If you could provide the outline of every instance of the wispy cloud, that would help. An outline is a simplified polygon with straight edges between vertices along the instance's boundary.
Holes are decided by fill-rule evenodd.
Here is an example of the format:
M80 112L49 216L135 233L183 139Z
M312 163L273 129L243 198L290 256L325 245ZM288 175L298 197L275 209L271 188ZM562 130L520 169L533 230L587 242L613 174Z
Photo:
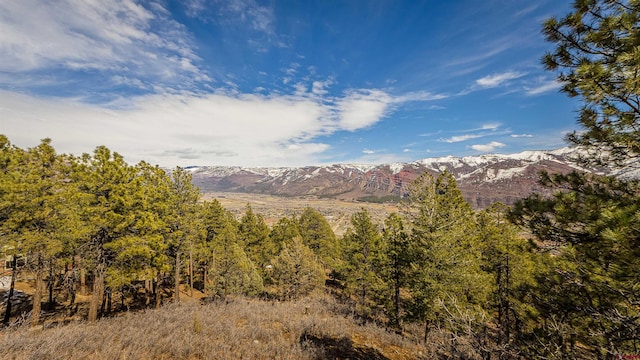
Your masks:
M487 144L479 144L471 145L470 148L476 151L481 152L491 152L497 149L497 148L501 148L506 146L506 144L500 142L494 141L491 142Z
M260 5L254 0L239 0L227 1L213 0L215 6L210 6L206 0L185 0L184 5L188 16L201 18L200 19L206 21L213 15L220 21L228 23L234 22L250 28L252 30L270 34L274 32L273 25L275 18L273 7ZM211 14L214 9L216 14Z
M508 81L516 79L526 75L523 73L511 71L507 72L489 75L476 80L475 83L479 86L485 88L492 88L500 86Z
M411 92L394 97L394 102L398 103L418 101L431 101L445 99L449 97L449 95L433 93L426 91L419 91L415 92Z
M33 146L40 138L51 137L59 145L58 151L77 154L92 151L95 146L103 144L123 154L131 161L145 160L163 165L221 164L228 165L306 165L318 162L330 146L314 139L340 131L352 132L369 127L384 119L397 103L396 97L377 89L357 89L348 91L341 96L329 96L322 91L328 83L307 86L302 85L292 94L245 94L220 90L210 94L183 93L175 94L166 93L125 98L109 105L87 104L76 99L42 98L0 90L0 127L10 139L19 146ZM364 154L371 155L373 150L365 149Z
M367 149L366 148L361 151L365 154L375 154L376 152L375 150Z
M469 134L465 135L453 136L449 138L443 138L439 139L439 141L449 143L454 143L466 141L473 139L480 138L486 136L485 134Z
M500 123L485 123L487 124L483 124L481 128L483 130L490 130L495 131L499 129L502 124Z
M531 138L534 136L530 134L511 134L510 136L513 138Z
M542 94L560 89L562 85L555 80L548 80L538 79L536 86L526 88L526 95L533 96Z
M183 26L170 18L166 9L156 3L145 6L131 0L105 0L98 3L66 0L50 1L23 0L0 2L0 55L0 72L27 72L53 68L63 68L73 71L93 71L115 73L124 78L176 86L197 81L210 81L209 75L199 67L200 58L195 54L190 36Z

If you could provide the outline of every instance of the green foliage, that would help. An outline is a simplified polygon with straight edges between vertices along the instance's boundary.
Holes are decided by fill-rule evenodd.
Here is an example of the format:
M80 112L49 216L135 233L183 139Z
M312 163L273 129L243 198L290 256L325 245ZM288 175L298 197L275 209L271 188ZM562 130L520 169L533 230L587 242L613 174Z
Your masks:
M239 230L239 241L251 260L257 265L262 267L267 263L269 259L276 255L274 248L270 241L269 236L270 231L261 214L255 214L249 204L247 204L245 213L240 221Z
M308 206L300 216L298 220L298 229L302 237L303 243L307 246L318 256L325 267L334 269L338 263L341 252L340 245L331 227L322 214Z
M62 156L57 155L49 139L43 139L39 146L23 151L12 149L6 140L2 157L3 168L2 183L3 187L2 196L3 219L0 234L4 233L9 242L1 246L14 249L10 252L26 255L36 279L33 309L32 325L37 325L39 321L41 299L44 289L42 282L46 268L53 268L56 264L56 259L64 253L67 244L73 240L76 217L71 211L74 207L70 205L74 198L73 189L66 182L70 167Z
M382 273L389 286L384 302L386 315L388 315L393 326L399 326L403 315L400 307L401 297L400 293L402 288L404 288L410 284L412 273L413 254L409 235L405 227L403 219L396 213L391 213L385 221L385 226L383 232L383 246L385 253L383 259Z
M590 151L590 155L583 160L608 165L608 161L624 162L629 158L634 158L640 155L640 72L640 3L636 0L623 1L605 0L581 0L574 3L572 12L560 19L554 17L547 20L544 25L543 32L547 40L556 45L555 51L545 54L543 61L547 69L558 72L558 81L563 85L562 91L573 97L580 97L584 104L577 119L584 130L569 135L568 140L576 144L586 146Z
M301 237L300 232L298 228L298 224L295 218L284 217L280 219L272 227L269 237L274 247L274 253L279 254L282 249L284 244L292 240L297 237Z
M358 305L364 316L370 312L371 303L377 303L381 298L381 292L386 286L382 277L383 266L386 261L384 257L385 253L382 240L377 226L373 222L365 208L351 216L351 226L343 237L343 271L346 277L347 291L358 298Z
M534 303L543 318L554 321L554 326L542 326L534 332L535 337L556 345L554 351L560 354L571 353L578 343L588 347L594 356L631 351L636 347L635 340L640 329L640 246L640 233L635 225L640 219L640 182L573 173L547 177L547 181L563 187L566 191L558 192L551 198L532 196L517 204L512 215L516 222L526 227L541 240L543 249L552 248L558 255L554 257L551 271L541 275L540 288ZM537 348L540 352L550 350Z
M370 196L366 196L358 198L357 201L363 202L374 203L398 203L403 199L399 196L391 195L380 196L368 195Z
M500 332L496 340L499 344L508 348L512 348L512 341L535 326L537 313L535 307L531 306L531 300L530 291L537 286L536 275L543 273L547 270L543 265L547 259L547 254L533 254L533 245L519 234L519 229L508 220L509 209L505 204L495 203L487 209L479 213L477 217L479 243L482 253L482 268L493 277L493 292L490 299L490 309L497 313L496 323Z
M412 315L417 318L423 318L430 322L438 322L454 331L467 331L466 326L476 327L483 323L487 315L484 308L491 290L491 277L481 269L481 257L480 247L477 243L475 218L474 213L470 206L463 198L452 175L445 171L435 179L426 172L411 185L408 208L412 226L411 245L414 254L413 267L414 271L410 290L412 294Z
M314 290L324 285L324 271L315 254L307 246L303 244L300 237L296 237L284 243L281 251L277 257L273 260L273 276L275 284L277 287L277 295L282 299L297 299L302 296L306 296Z
M210 289L214 295L224 298L228 295L257 295L263 291L263 286L262 279L254 264L249 258L238 243L236 237L236 229L232 223L227 223L223 231L215 240L213 250L214 254L213 259L212 274L213 284Z

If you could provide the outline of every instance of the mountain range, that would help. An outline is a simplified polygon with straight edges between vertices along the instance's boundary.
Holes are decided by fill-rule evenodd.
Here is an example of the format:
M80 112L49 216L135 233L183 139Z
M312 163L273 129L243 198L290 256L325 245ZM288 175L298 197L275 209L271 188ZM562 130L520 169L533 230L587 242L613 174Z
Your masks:
M408 163L397 163L377 165L338 164L332 165L283 168L254 167L194 166L187 169L192 173L193 181L203 192L235 192L265 194L291 197L312 196L350 200L372 201L377 202L398 200L407 194L410 183L425 171L434 174L447 170L452 173L466 200L476 209L482 209L497 201L510 204L534 192L549 194L549 190L539 185L538 181L541 170L551 173L567 173L573 171L583 171L605 173L604 169L588 169L581 167L576 160L579 150L569 147L548 151L529 151L506 155L495 154L461 157L448 156L424 159Z

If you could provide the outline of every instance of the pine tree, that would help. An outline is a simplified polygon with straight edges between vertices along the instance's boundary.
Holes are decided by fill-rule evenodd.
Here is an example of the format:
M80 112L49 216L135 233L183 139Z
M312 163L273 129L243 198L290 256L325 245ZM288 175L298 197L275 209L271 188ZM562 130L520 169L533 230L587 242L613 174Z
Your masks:
M74 224L70 222L73 218L68 212L67 200L71 198L70 188L66 184L69 166L55 151L49 139L44 139L40 145L23 152L14 164L9 177L20 180L10 185L9 191L4 195L4 200L11 204L11 210L3 224L4 231L14 238L17 251L26 255L35 274L33 306L31 323L33 327L38 324L41 310L41 302L45 291L44 282L45 272L49 268L50 294L50 302L52 302L54 273L58 258L63 254L65 240L74 233L65 229L72 229Z
M217 297L225 298L229 295L244 295L253 296L257 295L263 291L263 284L262 279L255 265L249 258L238 243L236 238L237 228L233 222L228 221L225 226L223 231L214 240L214 251L212 271L211 277L213 285L209 286L211 291Z
M295 217L282 217L273 225L269 237L275 254L279 254L283 247L285 243L286 243L297 237L301 237L297 222Z
M385 226L383 230L383 247L385 251L384 262L382 270L383 277L389 286L390 293L386 304L386 312L390 319L390 322L393 327L399 328L402 317L403 317L400 304L401 300L400 290L406 287L410 282L412 271L413 254L410 247L410 238L405 228L403 219L396 213L392 213L385 219Z
M158 167L142 162L135 166L136 177L128 184L129 188L128 194L130 205L127 211L131 219L127 231L119 237L104 245L105 249L113 253L113 263L107 268L106 279L107 287L114 290L119 289L124 289L136 280L157 281L160 273L169 270L168 258L166 254L168 245L165 241L168 231L167 217L169 213L169 205L166 200L170 195L170 179L166 172ZM149 295L147 292L147 302L150 302ZM160 304L156 300L156 305Z
M245 213L241 219L239 229L239 239L240 243L252 262L262 269L268 260L273 256L273 247L270 243L269 236L270 231L263 218L260 214L255 214L249 204L247 204Z
M74 164L73 179L83 196L81 200L83 205L83 223L89 227L87 238L82 255L93 274L93 287L88 316L89 321L95 321L98 316L99 307L102 302L105 290L105 279L108 268L112 265L116 254L107 246L110 242L129 235L131 226L135 220L130 211L133 200L131 196L131 184L137 176L135 169L127 164L121 155L112 152L104 146L99 146L92 155L85 154Z
M200 261L203 269L203 285L205 292L209 285L209 274L215 262L215 247L219 237L223 236L225 230L233 216L226 210L222 206L219 201L214 199L213 201L205 201L200 212L200 219L204 232L204 240L198 252Z
M176 167L171 173L170 192L169 202L170 208L168 215L168 234L167 241L169 245L169 251L174 260L174 302L180 303L180 289L182 270L182 258L185 253L192 255L193 247L193 242L198 235L196 209L196 205L200 196L198 188L193 185L190 173L180 167Z
M277 291L278 296L282 299L297 299L310 293L324 284L324 271L316 256L307 246L303 244L299 236L285 242L280 253L273 261L273 276Z
M562 91L572 97L580 97L584 105L580 111L578 120L582 129L569 135L568 140L572 143L585 146L589 153L583 160L607 166L613 161L626 164L628 159L636 159L640 154L640 34L640 3L636 0L580 0L573 3L573 12L560 19L553 17L545 22L543 32L547 40L556 45L555 51L545 54L543 62L547 69L558 73L558 80L562 85Z
M593 357L605 357L609 354L635 351L640 330L640 287L640 233L635 225L640 218L640 182L622 180L611 177L587 176L577 173L549 176L543 179L548 186L561 185L565 190L548 199L535 194L517 204L511 216L517 223L527 228L539 239L541 250L553 249L557 255L552 259L552 267L539 281L542 290L534 294L534 304L544 320L536 334L543 339L526 345L532 349L545 353L550 349L533 345L542 341L556 345L555 351L562 356L571 356L578 344L588 349ZM551 322L554 326L545 325Z
M542 175L542 185L559 191L549 199L535 194L517 203L511 218L535 235L541 251L553 251L554 255L548 259L549 270L539 276L538 287L529 292L542 321L530 334L530 338L523 340L523 347L529 349L533 357L574 357L577 351L585 351L593 358L606 358L612 354L636 351L640 323L638 289L638 234L633 224L640 218L639 181L572 173L567 175ZM583 104L578 120L582 128L567 137L569 141L583 147L588 153L581 159L587 164L637 166L639 147L640 96L638 83L640 66L640 27L640 1L582 0L574 2L572 12L560 19L553 17L545 23L543 31L548 41L557 45L554 51L545 55L543 62L548 69L556 72L563 91L572 97L579 97Z
M307 246L319 257L325 268L334 269L338 265L341 252L340 245L331 227L325 218L317 211L307 206L298 219L298 229L302 237L303 243Z
M19 247L20 243L16 237L12 236L13 230L8 221L16 210L14 200L20 178L17 170L19 167L25 151L11 144L8 138L0 134L0 255L11 258L12 267L10 288L8 293L3 323L5 325L9 325L12 308L12 301L17 273L17 258L19 255Z
M511 348L512 341L528 330L531 325L526 323L529 314L535 311L530 304L530 300L526 295L527 291L537 285L535 278L536 274L544 271L540 265L545 255L537 255L533 253L533 245L521 235L519 229L506 219L510 209L502 203L496 203L478 214L478 235L483 257L483 269L493 276L494 285L490 305L486 309L493 312L497 311L497 324L500 331L497 341L502 348Z
M351 226L343 237L343 244L344 274L347 285L347 291L354 295L358 298L358 306L363 316L367 316L371 308L371 303L376 304L380 302L381 298L380 294L385 285L382 276L385 252L378 227L373 222L367 210L363 208L351 216Z
M436 322L455 332L462 331L466 332L473 331L483 322L486 315L482 305L486 303L490 290L490 276L481 269L481 258L480 247L476 243L474 213L470 206L463 198L451 173L445 171L434 180L430 174L426 173L417 178L410 188L408 215L411 220L411 241L415 259L413 265L415 270L410 288L413 297L411 307L413 317L425 319L425 342L431 324Z

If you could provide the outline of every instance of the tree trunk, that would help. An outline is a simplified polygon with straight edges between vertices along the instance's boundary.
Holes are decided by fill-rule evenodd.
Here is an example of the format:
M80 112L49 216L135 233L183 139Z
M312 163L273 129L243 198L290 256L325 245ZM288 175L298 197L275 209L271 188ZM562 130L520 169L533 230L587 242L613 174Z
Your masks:
M98 309L102 301L104 290L104 276L101 265L96 272L94 279L93 286L93 290L89 308L88 321L91 322L96 321L98 317Z
M53 295L54 287L55 283L54 274L53 260L51 260L49 266L48 290L48 301L47 308L50 310L54 308L54 302Z
M155 295L155 307L156 309L160 308L161 302L161 277L159 271L156 276L155 287L154 291Z
M192 248L190 248L189 253L189 277L190 293L190 297L194 298L193 297L193 288L194 284L193 279L193 252Z
M112 292L109 288L106 292L107 304L106 303L107 309L108 310L105 312L110 314L112 310Z
M202 290L205 294L207 290L206 289L208 281L208 264L206 264L203 270L203 283L202 287L204 288Z
M428 337L430 330L430 328L431 324L429 320L425 320L425 324L424 339L424 343L426 346L428 338Z
M175 261L175 268L174 279L175 283L174 302L179 304L180 300L180 287L179 289L180 283L180 254L179 250L176 254Z
M38 325L40 318L41 308L41 304L44 286L43 281L43 277L42 270L39 264L37 270L36 268L35 289L33 299L31 326L33 327Z
M152 280L148 279L145 279L145 306L147 307L149 306L151 302L152 290Z
M81 295L86 295L87 291L86 282L86 270L83 266L81 269L80 267L80 291L79 291Z
M10 324L10 319L12 304L12 300L14 293L15 284L17 269L17 259L14 254L12 261L12 273L11 280L7 302L3 323L6 327Z

